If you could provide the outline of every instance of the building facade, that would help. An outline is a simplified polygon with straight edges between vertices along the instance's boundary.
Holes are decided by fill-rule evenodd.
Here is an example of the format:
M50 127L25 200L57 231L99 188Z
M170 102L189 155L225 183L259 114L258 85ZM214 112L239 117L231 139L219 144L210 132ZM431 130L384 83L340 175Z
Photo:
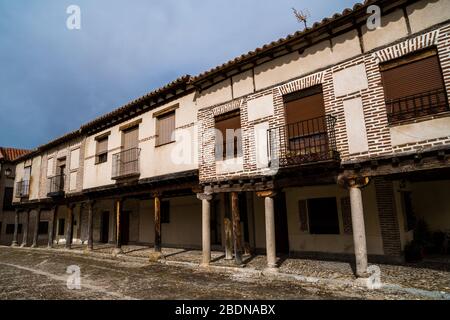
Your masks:
M21 149L0 147L0 244L5 245L9 245L13 240L15 228L15 218L13 202L14 183L15 175L15 168L14 161L25 154L30 151ZM23 221L17 221L19 236L22 232Z
M450 82L450 2L446 0L398 1L367 1L299 32L255 50L195 77L185 76L81 127L76 131L41 147L17 161L15 202L18 216L25 216L26 224L23 244L47 244L80 242L92 249L93 242L112 242L119 253L122 244L133 243L154 246L157 253L164 246L203 248L203 264L209 264L211 248L225 250L226 256L241 264L242 254L261 251L267 253L268 267L275 268L277 255L356 258L356 274L362 277L366 272L368 259L402 261L406 246L414 240L414 230L418 220L425 221L431 230L446 232L450 229L450 202L446 196L450 187L450 111L448 101ZM381 8L381 27L372 30L367 23L371 4ZM29 190L23 193L21 187L29 183Z

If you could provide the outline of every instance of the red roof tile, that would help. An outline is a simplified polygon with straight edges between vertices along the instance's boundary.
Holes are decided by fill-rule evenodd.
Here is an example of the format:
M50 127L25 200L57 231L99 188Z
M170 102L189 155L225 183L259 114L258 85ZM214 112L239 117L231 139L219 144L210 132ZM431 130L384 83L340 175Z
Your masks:
M0 160L13 161L22 156L30 152L30 150L20 149L12 148L0 147Z

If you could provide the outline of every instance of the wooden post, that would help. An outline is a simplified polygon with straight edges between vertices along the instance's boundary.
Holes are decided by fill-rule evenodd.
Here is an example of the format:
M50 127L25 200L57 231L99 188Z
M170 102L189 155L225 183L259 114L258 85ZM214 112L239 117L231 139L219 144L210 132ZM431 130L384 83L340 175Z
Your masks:
M242 255L241 234L240 216L239 207L239 202L238 193L236 192L232 192L232 219L233 233L234 243L235 261L238 265L242 264Z
M26 247L28 244L29 225L29 221L31 209L29 209L25 211L25 225L23 231L23 235L21 247Z
M55 222L56 220L57 206L52 206L50 213L51 217L49 224L48 231L48 248L52 248L53 247L54 235L55 231L54 229L56 224Z
M39 230L40 216L41 212L41 208L38 208L36 211L36 217L34 231L33 238L33 242L31 247L33 248L38 246Z
M89 251L93 250L93 219L94 201L89 201L88 204L88 244L87 248Z
M154 251L157 252L161 252L161 220L160 195L155 193L154 198L154 210L155 208L154 221L155 230Z
M18 233L19 215L19 211L17 208L15 211L15 220L14 229L13 240L11 245L14 246L18 246Z
M233 232L232 223L230 219L228 218L224 218L224 222L225 242L225 260L232 260L233 258Z
M71 249L71 246L73 238L73 212L75 205L73 204L71 204L67 206L68 213L67 211L67 215L66 234L66 239L65 248L67 249Z
M115 231L116 229L116 241L115 248L112 255L116 255L122 253L121 240L121 221L122 203L123 199L117 199L115 203L116 226Z

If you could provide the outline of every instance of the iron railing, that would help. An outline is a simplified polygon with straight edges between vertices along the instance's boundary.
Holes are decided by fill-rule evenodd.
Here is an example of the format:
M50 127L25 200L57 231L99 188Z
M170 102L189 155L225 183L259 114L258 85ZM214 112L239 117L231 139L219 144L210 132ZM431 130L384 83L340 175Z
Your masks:
M30 181L28 180L21 180L16 183L16 187L15 194L16 198L22 198L27 197L29 196L30 186Z
M112 175L112 179L117 179L140 174L140 167L139 163L140 153L141 148L133 148L114 154L113 153Z
M63 194L65 189L65 185L66 177L64 174L61 174L48 178L48 190L47 194L51 196L54 196Z
M339 155L336 145L335 130L336 118L332 116L328 115L294 123L268 130L268 146L269 160L272 166L275 162L280 166L285 166L298 165L315 162L331 160L339 160Z
M402 98L386 100L386 104L389 122L392 123L412 119L423 116L435 114L447 111L449 111L449 107L445 90L443 89L434 90L425 92L418 94L402 97Z

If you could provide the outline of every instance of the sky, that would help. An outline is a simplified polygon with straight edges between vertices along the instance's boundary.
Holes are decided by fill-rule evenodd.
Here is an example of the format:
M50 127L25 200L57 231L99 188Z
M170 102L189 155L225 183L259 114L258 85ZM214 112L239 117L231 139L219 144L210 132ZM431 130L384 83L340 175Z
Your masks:
M80 127L87 122L186 74L196 75L265 44L302 29L292 13L292 7L310 12L309 25L353 5L356 0L132 0L0 0L0 146L7 146L32 149ZM65 12L70 5L76 5L80 7L81 30L69 30L65 22L71 15Z

